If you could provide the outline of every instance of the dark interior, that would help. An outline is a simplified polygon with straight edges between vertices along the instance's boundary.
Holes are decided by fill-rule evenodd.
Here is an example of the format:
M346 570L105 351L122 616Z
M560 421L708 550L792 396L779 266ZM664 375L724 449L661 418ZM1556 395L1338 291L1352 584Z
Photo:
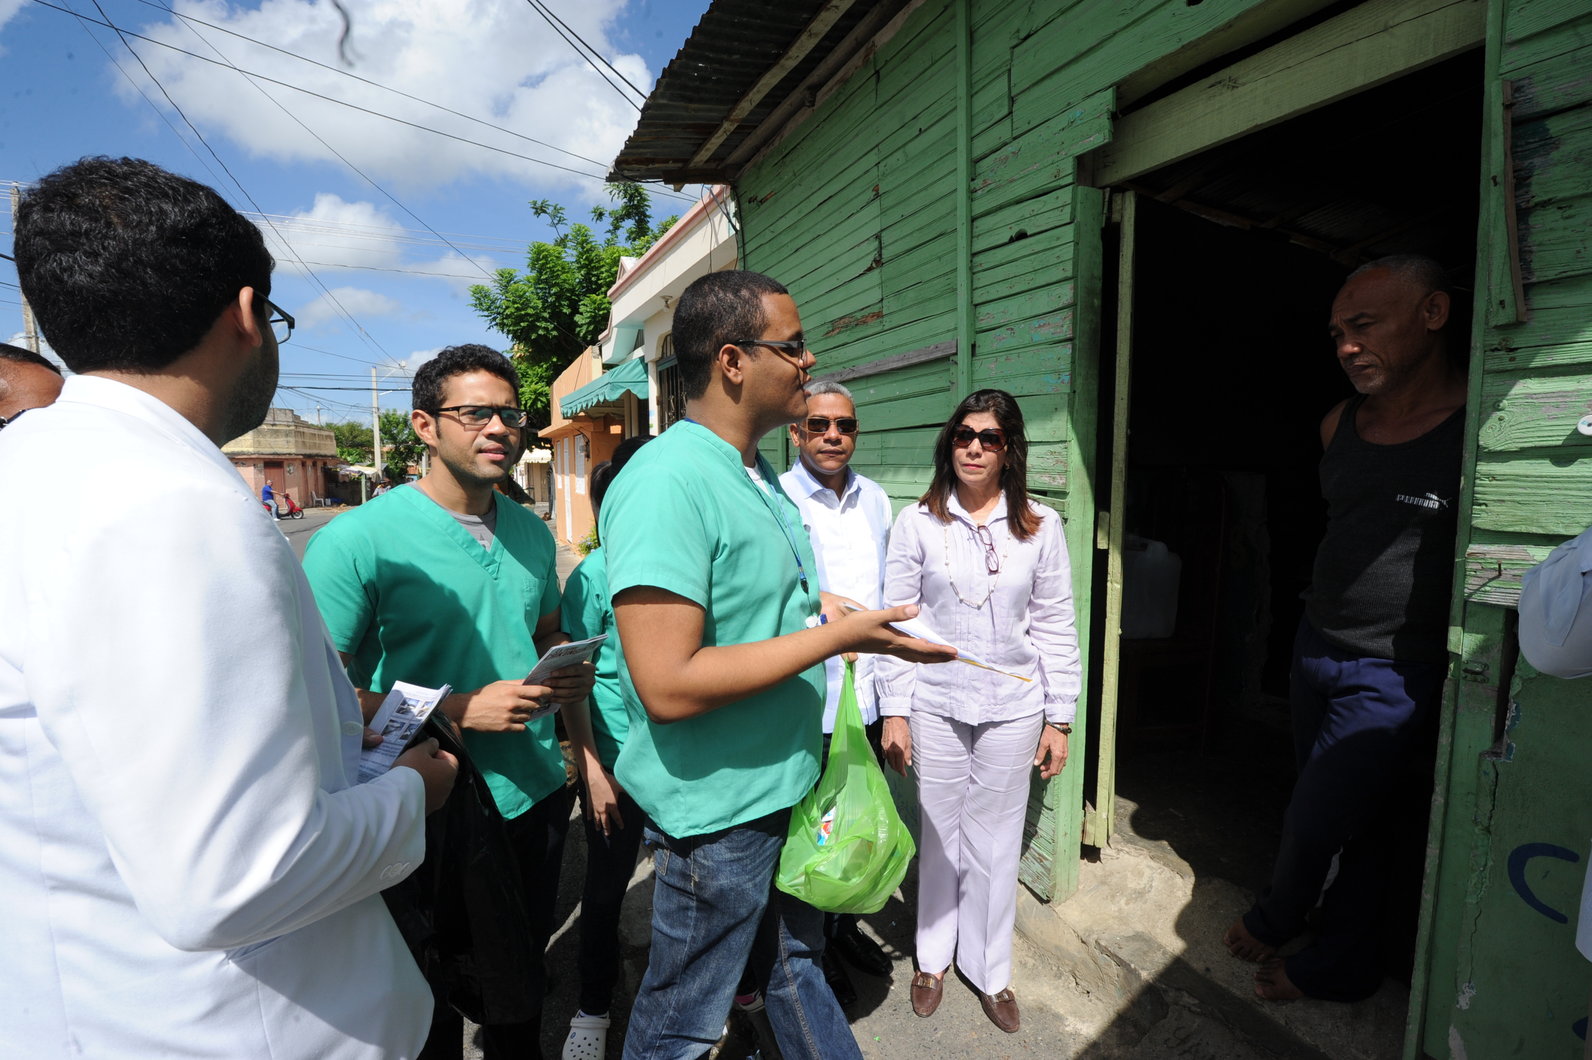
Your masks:
M1481 131L1481 54L1475 51L1138 178L1137 264L1132 291L1134 326L1126 533L1163 544L1178 557L1176 621L1168 636L1141 636L1121 641L1117 789L1137 835L1166 839L1191 864L1252 887L1264 884L1292 777L1286 696L1290 650L1324 517L1316 475L1321 417L1350 391L1325 329L1331 300L1351 268L1391 252L1422 252L1446 264L1459 285L1468 286L1474 269ZM1114 335L1102 343L1101 462L1097 482L1109 483ZM1117 289L1109 276L1103 318L1115 320ZM1105 594L1103 574L1094 594L1097 621ZM1126 597L1140 607L1130 568Z

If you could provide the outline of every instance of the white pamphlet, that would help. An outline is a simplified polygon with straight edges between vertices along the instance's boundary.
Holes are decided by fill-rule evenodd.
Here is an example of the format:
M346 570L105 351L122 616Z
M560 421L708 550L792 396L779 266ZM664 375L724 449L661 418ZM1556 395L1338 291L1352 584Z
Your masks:
M600 634L595 637L554 646L544 653L524 681L528 685L544 685L558 671L587 661L607 638L607 634ZM527 716L527 721L534 721L558 710L558 703L549 700Z
M384 737L381 743L362 752L359 773L359 782L366 782L387 772L437 705L451 693L451 686L445 684L437 690L396 680L368 727Z
M953 644L934 631L920 617L892 623L890 627L901 633L934 643L955 648ZM1032 678L1000 669L958 648L957 661L1015 678L1030 683Z

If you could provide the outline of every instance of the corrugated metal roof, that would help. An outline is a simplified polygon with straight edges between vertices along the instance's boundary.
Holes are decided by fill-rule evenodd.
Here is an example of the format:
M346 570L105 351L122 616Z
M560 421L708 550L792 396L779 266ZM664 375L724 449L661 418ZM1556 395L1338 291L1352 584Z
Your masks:
M817 90L866 38L870 27L878 26L905 5L906 0L785 0L777 5L764 0L714 0L686 43L664 71L644 105L639 122L612 167L610 179L651 180L676 184L729 182L738 174L755 144L748 141L771 118L782 123L804 93ZM691 161L711 141L748 94L761 87L762 93L703 159ZM771 86L758 83L784 61L791 65ZM806 52L793 62L786 58L793 48Z

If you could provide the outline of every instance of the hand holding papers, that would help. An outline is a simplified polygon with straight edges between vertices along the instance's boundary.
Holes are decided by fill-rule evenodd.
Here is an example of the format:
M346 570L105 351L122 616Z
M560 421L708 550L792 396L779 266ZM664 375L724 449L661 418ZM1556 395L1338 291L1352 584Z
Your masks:
M955 648L952 644L930 628L922 619L922 617L893 622L890 627L906 635L915 637L933 643ZM972 655L957 649L957 661L1015 678L1025 682L1030 682L1032 678L1000 669Z
M551 647L543 654L523 683L529 685L545 685L557 671L588 661L607 637L606 633L594 637ZM557 701L549 701L526 717L527 722L536 720L559 709Z
M362 783L386 773L408 745L432 711L451 691L451 686L445 685L437 690L397 681L392 687L371 722L370 728L382 736L382 743L362 751L358 779Z

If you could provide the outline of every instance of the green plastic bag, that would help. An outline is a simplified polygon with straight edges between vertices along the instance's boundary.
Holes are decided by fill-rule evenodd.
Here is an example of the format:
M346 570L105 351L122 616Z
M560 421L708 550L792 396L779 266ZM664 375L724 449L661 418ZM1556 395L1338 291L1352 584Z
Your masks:
M908 830L899 817L881 769L867 741L854 688L853 664L846 662L843 686L826 766L816 786L794 808L775 883L782 890L825 912L866 914L879 911L902 882L916 847Z

